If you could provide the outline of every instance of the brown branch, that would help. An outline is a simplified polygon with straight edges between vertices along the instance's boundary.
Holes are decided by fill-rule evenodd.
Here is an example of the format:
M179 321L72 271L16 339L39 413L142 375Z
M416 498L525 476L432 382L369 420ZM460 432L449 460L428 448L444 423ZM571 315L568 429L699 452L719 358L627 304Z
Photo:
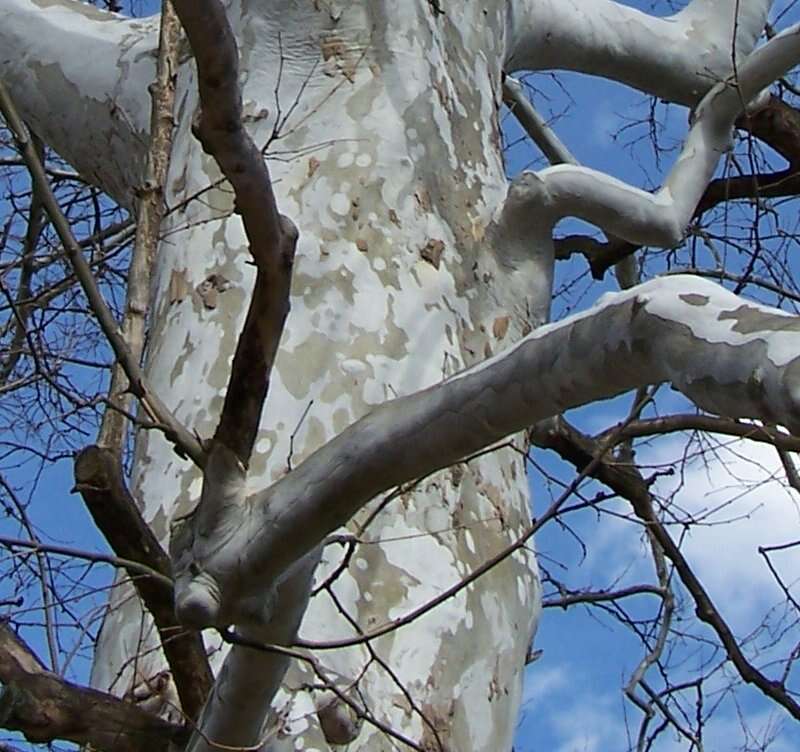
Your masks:
M197 438L182 425L150 387L142 372L137 359L132 354L110 310L98 288L97 283L74 235L53 193L46 175L26 129L5 87L0 81L0 109L23 157L28 167L32 181L39 193L44 207L64 247L66 253L101 328L130 381L130 389L154 421L158 424L179 453L191 458L196 464L202 467L205 461L205 454Z
M695 211L696 217L721 203L734 200L764 198L777 198L800 195L800 174L795 167L776 172L742 175L716 179L710 182Z
M664 589L654 585L642 584L614 590L582 591L569 592L556 597L545 598L542 603L542 608L559 608L566 609L571 606L581 604L603 603L643 594L656 595L664 598Z
M175 744L184 745L188 736L186 729L163 720L145 710L105 693L68 682L46 670L25 643L5 624L0 625L0 726L21 732L30 743L46 743L59 739L73 742L107 752L169 752Z
M582 473L588 473L630 502L635 514L645 525L672 563L681 581L695 603L695 612L698 618L712 629L720 641L729 659L745 682L755 685L762 693L783 707L796 719L800 720L800 706L781 683L771 680L752 665L743 654L735 637L680 550L656 515L647 483L634 468L598 459L600 450L606 447L607 443L600 444L571 427L563 420L550 422L548 429L534 434L537 445L555 450L561 457L570 462Z
M212 155L235 191L235 209L241 216L257 271L253 293L243 330L238 341L220 421L213 440L231 449L242 464L247 466L256 436L280 337L289 308L289 291L292 266L298 234L294 224L278 212L269 172L261 152L247 132L243 124L238 49L223 6L218 0L175 0L174 4L195 56L201 107L193 129L205 152Z
M623 440L690 430L714 433L744 438L756 442L770 444L783 451L800 452L800 438L774 429L717 416L689 414L678 414L668 416L632 421L620 431L613 429L598 436L596 440L604 440L612 431Z
M169 579L171 572L171 561L142 517L126 485L119 459L111 450L90 445L77 455L74 468L76 484L93 519L113 550L120 556L143 564ZM183 712L191 719L197 718L214 681L200 633L187 631L177 620L174 608L174 594L171 586L167 587L162 579L138 576L136 569L126 567L134 585L146 608L153 616L181 703Z
M169 0L163 0L160 24L160 33L156 77L151 87L152 101L149 142L144 183L137 192L136 215L136 236L127 277L126 304L121 329L132 356L139 363L144 348L151 273L157 247L164 210L164 187L169 167L174 123L173 119L180 25ZM130 411L131 395L128 391L128 380L122 365L118 361L113 367L108 394L111 402L104 412L97 442L121 454L124 445L126 422L125 413Z
M790 168L800 167L800 110L776 96L771 96L764 105L754 112L746 112L740 116L736 123L737 127L751 134L768 145L786 160Z

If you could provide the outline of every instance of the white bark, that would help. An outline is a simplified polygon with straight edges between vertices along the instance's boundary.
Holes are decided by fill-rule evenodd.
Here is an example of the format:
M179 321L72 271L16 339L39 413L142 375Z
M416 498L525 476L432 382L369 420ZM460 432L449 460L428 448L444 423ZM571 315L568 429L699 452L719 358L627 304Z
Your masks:
M507 225L506 233L520 234L520 215L527 215L529 225L536 228L537 235L548 234L561 218L572 216L594 223L608 233L633 243L669 248L681 242L699 201L715 171L721 157L730 147L734 123L739 114L768 86L800 62L800 26L794 26L775 37L740 62L735 73L712 88L697 106L690 131L679 157L660 190L652 194L598 171L575 164L561 164L536 172L525 172L515 179L501 224Z
M712 85L725 78L733 68L733 62L750 53L764 28L773 0L692 0L684 10L666 18L657 18L610 0L509 0L510 21L506 47L505 69L509 72L520 70L571 70L616 80L669 101L694 105Z
M457 23L440 24L426 3L352 3L338 15L325 4L287 2L231 5L230 16L241 41L245 106L256 144L266 144L273 127L279 55L287 57L279 87L283 114L299 99L282 139L271 148L282 157L271 164L280 208L301 226L291 312L248 482L252 491L285 474L292 432L295 465L375 405L434 383L517 337L528 324L525 299L508 293L508 272L495 268L492 279L474 276L486 226L506 192L496 116L504 17L500 2L464 10ZM538 588L533 557L525 553L419 624L376 642L376 647L416 703L413 708L398 684L359 647L324 655L321 659L345 685L356 677L374 715L415 739L433 743L429 718L453 749L509 748L513 734L525 653L537 611ZM334 589L344 606L364 627L420 603L513 538L529 522L526 481L520 457L509 451L432 478L379 515L367 532L371 539L409 539L361 547ZM251 279L241 228L224 185L168 215L166 239L156 267L147 374L166 402L187 425L207 437L213 429ZM200 474L174 455L160 438L151 434L139 438L135 489L158 535L167 537L169 518L193 508L200 489ZM141 634L136 604L120 593L101 640L94 682L122 693L134 678L130 656L145 649L136 669L145 675L162 668ZM187 64L177 81L179 121L167 198L170 207L218 182L219 172L190 135L190 122L197 105L193 73ZM314 695L299 686L314 679L302 665L291 669L275 705L281 733L274 748L328 748L316 721ZM327 594L315 596L304 621L304 634L322 639L352 632ZM214 272L232 283L210 310L192 291ZM383 734L367 723L351 749L379 750L392 748ZM327 569L338 562L338 547L325 552ZM47 108L70 107L54 92ZM16 97L26 103L26 91L10 81ZM146 92L146 83L132 78L130 86Z
M214 578L216 590L224 594L230 583L242 594L280 576L299 555L313 550L328 534L347 522L369 499L411 478L423 477L532 424L572 408L649 384L668 382L705 410L733 417L751 417L781 423L795 433L800 432L800 317L743 300L712 282L688 275L674 275L645 283L620 293L606 295L597 306L560 322L540 327L511 348L425 391L381 405L309 457L299 468L237 509L237 522L226 521L224 537L215 538L215 550L202 558L203 578Z
M612 3L535 0L468 4L442 21L425 2L364 1L345 4L233 1L228 14L240 40L246 115L256 145L267 145L278 115L290 115L267 152L280 208L300 229L290 315L253 461L217 509L199 511L179 535L180 607L189 622L226 624L236 619L254 639L287 642L305 605L304 578L325 535L342 524L366 539L333 589L340 604L366 630L418 607L518 537L530 524L526 480L518 454L507 450L433 475L380 512L362 532L381 489L454 462L471 450L568 406L666 378L707 409L768 417L797 428L796 362L787 356L797 321L732 299L711 284L683 278L657 282L607 302L588 315L529 334L519 345L447 382L446 377L505 348L547 317L554 265L548 226L519 193L507 198L497 120L502 66L569 67L605 75L677 101L695 104L710 85L731 72L732 2L699 2L669 21L646 17ZM373 642L394 673L392 677L359 646L319 654L343 689L355 681L371 712L423 746L475 751L510 749L518 705L524 654L540 609L535 558L524 551L419 621ZM151 384L186 425L206 437L213 431L253 277L230 191L189 132L198 97L193 70L187 62L178 77L178 127L167 196L166 236L155 267L147 371ZM41 134L116 196L124 199L138 184L154 28L87 13L70 0L13 0L9 23L0 29L0 72ZM232 650L195 743L254 744L265 739L264 715L283 672L283 659ZM192 510L201 491L200 472L175 456L156 433L138 436L135 486L156 533L166 539L170 520ZM292 665L275 697L270 750L329 749L318 723L308 667ZM138 604L118 593L98 648L94 683L121 693L135 680L130 658L154 642L141 631ZM311 599L300 633L311 641L355 635L325 591ZM735 53L749 54L771 3L743 0ZM367 722L349 750L390 750L393 743ZM213 274L229 283L210 306L195 290ZM337 546L324 549L318 581L339 563ZM146 653L135 669L144 674L161 670L158 654ZM218 499L213 462L202 493ZM67 126L46 116L63 108Z
M37 0L3 0L0 28L0 73L29 125L89 180L101 186L123 205L132 206L132 192L140 183L149 128L150 100L147 86L154 80L158 33L157 19L132 20L101 11L75 0L44 2Z

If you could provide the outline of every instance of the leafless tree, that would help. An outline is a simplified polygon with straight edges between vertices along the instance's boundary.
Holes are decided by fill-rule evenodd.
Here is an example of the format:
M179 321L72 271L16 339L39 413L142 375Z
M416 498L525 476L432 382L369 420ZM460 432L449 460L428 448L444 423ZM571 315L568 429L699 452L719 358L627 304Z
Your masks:
M2 441L0 491L8 519L0 647L0 724L34 742L66 741L105 750L188 749L506 750L512 747L525 667L535 683L539 651L531 640L542 609L587 609L631 632L641 653L621 687L630 707L628 749L653 750L669 733L689 750L703 750L707 723L723 700L748 685L793 723L800 719L796 684L798 592L783 557L800 547L797 529L757 543L775 603L751 633L739 634L695 567L685 541L691 530L749 513L731 494L713 510L684 510L662 478L735 447L771 447L786 487L800 489L792 455L800 446L800 323L793 261L800 125L792 68L800 62L800 32L782 17L794 4L761 0L693 0L661 18L606 0L495 0L451 6L439 0L171 1L156 18L131 18L146 7L59 0L5 0L0 35L0 105L6 125L0 158L5 194L0 243ZM616 81L650 96L645 116L623 127L619 139L650 144L664 173L639 187L581 165L537 106L546 85L568 86L565 70ZM594 532L614 521L650 559L650 573L599 583L533 547L534 536L560 530L586 556ZM625 407L602 432L578 425L565 411L629 392ZM105 538L111 553L72 546L63 518L85 511ZM679 431L687 439L683 457L654 463L651 442ZM73 459L75 502L54 501L54 472ZM524 143L542 162L509 178L503 157ZM676 109L689 114L678 145L664 144L666 121ZM771 735L753 739L743 713L741 749L767 749ZM597 227L597 234L563 233L561 220L572 217ZM602 280L620 288L588 308L583 300ZM556 452L571 473L552 475L538 448ZM659 397L665 382L686 398L680 407ZM531 517L529 475L541 496ZM91 678L80 670L93 652Z

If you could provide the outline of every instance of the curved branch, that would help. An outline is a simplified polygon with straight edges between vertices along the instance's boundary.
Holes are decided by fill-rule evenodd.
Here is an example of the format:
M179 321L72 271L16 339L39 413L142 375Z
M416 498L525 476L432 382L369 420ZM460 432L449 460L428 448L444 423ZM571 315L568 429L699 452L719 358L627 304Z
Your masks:
M748 103L766 87L800 61L800 26L795 26L778 35L747 57L738 68L736 78L714 86L696 108L694 120L679 158L659 191L652 194L597 171L581 166L562 164L536 172L526 172L516 178L510 192L510 201L528 211L528 224L553 226L559 219L568 216L579 217L630 243L671 248L680 242L715 170L720 157L728 148L735 120ZM516 211L512 224L517 225Z
M726 418L708 415L677 414L662 417L634 420L618 432L614 432L620 441L684 431L701 431L726 435L772 445L783 451L800 452L800 438L769 428L751 423L745 423ZM601 442L606 441L611 431L595 437Z
M717 82L725 78L733 69L734 50L737 62L750 53L763 30L773 0L694 0L682 11L667 18L658 18L610 0L512 0L509 5L505 70L571 70L616 80L669 101L693 105Z
M269 489L254 496L216 536L204 527L203 534L226 545L207 551L202 562L202 581L185 580L176 584L176 591L213 584L213 590L232 601L276 578L304 552L311 550L379 492L449 465L503 437L567 409L653 383L668 381L703 409L735 417L756 417L800 432L800 318L748 302L710 282L689 276L670 276L606 297L590 311L534 331L511 349L434 387L382 405L347 429ZM207 612L211 626L225 614Z
M220 420L213 441L230 449L245 467L248 463L259 425L278 345L289 310L289 291L298 231L290 220L279 213L268 168L262 154L245 129L242 117L242 99L239 81L239 51L223 5L216 0L173 0L174 6L189 39L197 65L201 110L193 125L193 131L207 153L213 156L234 190L236 210L241 216L257 272L254 288L243 330L238 340Z
M32 0L3 0L3 20L0 26L0 78L10 90L31 128L79 171L84 178L98 185L123 205L132 206L133 191L141 184L149 127L150 104L147 87L154 80L158 34L158 19L130 20L75 0L53 0L43 3Z

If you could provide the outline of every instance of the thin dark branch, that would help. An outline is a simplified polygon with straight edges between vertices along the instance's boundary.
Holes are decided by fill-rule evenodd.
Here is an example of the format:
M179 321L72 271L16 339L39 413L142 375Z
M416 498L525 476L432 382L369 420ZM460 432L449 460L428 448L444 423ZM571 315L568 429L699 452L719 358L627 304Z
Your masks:
M696 616L713 630L742 679L755 686L765 695L783 707L796 719L800 720L800 705L780 682L771 680L751 664L744 655L735 637L680 550L654 511L650 492L646 481L630 467L612 463L601 459L611 437L601 444L585 436L562 420L552 424L549 434L536 434L537 444L556 451L585 475L591 466L590 474L630 502L635 514L644 524L661 547L665 555L672 563L682 583L694 601Z
M213 682L213 676L209 667L203 642L199 633L187 631L177 620L174 608L174 595L171 585L171 561L150 528L141 516L135 501L127 488L118 456L111 450L91 445L79 453L75 462L76 489L80 492L95 522L108 541L112 549L120 556L144 565L159 574L159 578L135 577L136 569L125 566L145 606L152 615L161 638L162 646L180 698L183 712L190 718L197 719Z
M174 4L196 59L201 109L194 124L194 132L206 152L214 158L235 192L235 209L241 216L256 268L256 280L244 327L238 341L220 421L213 440L231 449L243 466L248 464L269 386L270 375L289 306L289 287L298 233L293 223L278 211L268 168L261 153L245 129L242 117L238 48L222 4L217 0L175 0Z
M166 436L175 445L176 450L190 458L198 465L202 467L205 461L205 454L198 440L176 418L147 383L137 360L131 353L115 319L98 288L96 281L66 218L60 208L24 124L20 118L8 92L0 81L0 108L31 174L31 178L39 192L44 207L63 244L74 270L100 326L129 380L131 390L139 399L154 421L160 424Z

